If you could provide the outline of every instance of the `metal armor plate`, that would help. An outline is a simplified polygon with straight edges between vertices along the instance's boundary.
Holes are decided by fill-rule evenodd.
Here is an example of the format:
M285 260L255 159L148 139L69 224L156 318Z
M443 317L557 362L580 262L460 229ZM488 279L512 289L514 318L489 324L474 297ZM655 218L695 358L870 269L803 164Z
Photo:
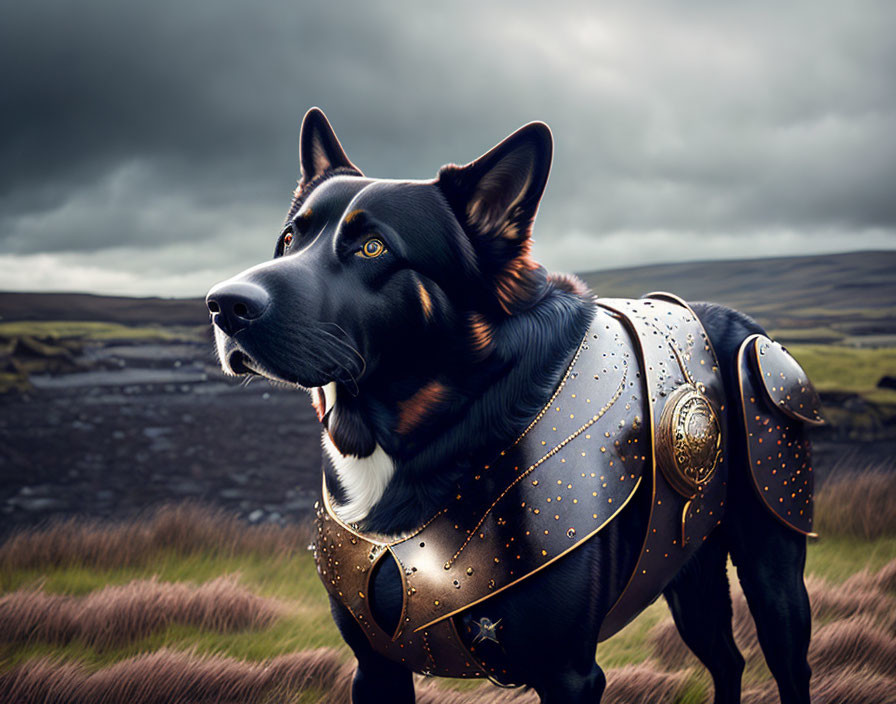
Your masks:
M727 465L721 451L725 447L726 409L723 385L717 359L702 324L684 301L670 294L656 293L642 299L598 299L598 304L622 313L640 348L651 430L650 439L654 470L650 476L651 509L639 560L624 591L605 617L598 637L602 641L616 633L657 596L721 520L724 508L727 482Z
M813 425L820 425L824 423L821 413L821 402L805 371L782 345L764 336L757 336L753 343L754 349L750 352L755 359L764 388L770 400L782 411L796 420Z
M761 335L752 335L743 342L738 353L738 376L751 473L757 493L770 511L789 527L803 534L813 535L813 475L810 447L806 435L805 424L818 425L825 423L820 415L818 398L805 373L783 347Z
M587 333L552 398L513 444L478 470L442 510L410 537L395 541L379 540L339 521L325 491L319 514L315 557L321 577L330 594L350 610L376 651L417 671L455 677L500 676L478 660L475 643L468 652L458 639L453 616L499 593L553 563L589 539L621 511L637 490L649 461L650 427L644 420L645 406L640 364L629 331L619 317L599 308ZM367 599L370 574L379 559L396 559L403 582L404 603L397 633L387 633L375 622Z
M555 395L512 446L480 468L465 489L459 490L447 507L419 534L390 547L406 576L410 596L406 605L408 623L418 630L493 596L564 556L597 532L619 512L635 492L649 458L639 366L627 329L618 318L600 309Z

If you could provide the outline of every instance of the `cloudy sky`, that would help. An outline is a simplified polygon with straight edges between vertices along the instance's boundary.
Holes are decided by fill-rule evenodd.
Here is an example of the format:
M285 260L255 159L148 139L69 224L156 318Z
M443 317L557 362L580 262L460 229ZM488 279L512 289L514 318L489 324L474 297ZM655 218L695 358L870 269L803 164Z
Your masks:
M667 261L896 248L896 4L889 0L729 2L717 0L666 0L662 2L374 2L33 0L4 7L0 38L0 290L78 290L128 294L199 295L216 281L270 256L298 171L298 133L301 116L313 104L325 110L351 159L372 177L431 178L442 163L470 161L528 120L543 120L552 127L556 146L554 168L536 225L536 255L552 269L578 271Z

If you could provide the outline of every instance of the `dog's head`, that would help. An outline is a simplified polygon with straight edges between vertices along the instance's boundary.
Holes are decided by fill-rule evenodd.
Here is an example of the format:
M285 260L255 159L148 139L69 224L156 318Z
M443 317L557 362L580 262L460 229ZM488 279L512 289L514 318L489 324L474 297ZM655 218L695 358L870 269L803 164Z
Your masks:
M257 374L310 389L337 382L356 394L361 386L387 378L394 384L405 373L435 361L444 366L489 355L493 326L503 317L515 315L536 303L546 284L546 272L530 257L530 229L549 174L552 149L551 131L542 122L527 125L466 166L446 165L431 182L369 179L348 159L322 111L313 108L305 115L300 138L301 178L276 246L273 260L253 267L215 286L207 296L222 365L231 374Z

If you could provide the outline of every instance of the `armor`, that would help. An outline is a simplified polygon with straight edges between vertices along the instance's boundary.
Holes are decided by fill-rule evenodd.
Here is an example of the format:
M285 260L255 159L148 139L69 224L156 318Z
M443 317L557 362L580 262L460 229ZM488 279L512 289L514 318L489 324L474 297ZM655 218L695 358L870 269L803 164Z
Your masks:
M820 400L804 371L784 347L759 334L748 337L738 351L738 377L751 474L758 495L773 514L789 527L801 533L815 537L812 527L813 517L813 475L810 446L806 436L806 425L816 426L824 423L820 410Z
M457 631L456 618L466 610L510 588L579 547L609 523L639 491L650 492L650 510L637 563L622 594L606 616L599 636L602 641L615 633L657 596L720 521L724 510L728 467L724 456L727 409L718 361L701 323L684 302L669 294L653 294L643 299L597 299L596 316L550 400L514 442L476 472L443 509L412 534L393 541L365 533L339 519L325 485L317 513L316 564L325 587L355 618L375 651L418 672L455 677L497 677L496 665L482 656L500 628L498 623L478 623L479 633L466 644ZM397 628L389 633L375 620L367 599L370 577L380 560L394 560L403 583L404 602ZM783 394L786 408L794 404Z

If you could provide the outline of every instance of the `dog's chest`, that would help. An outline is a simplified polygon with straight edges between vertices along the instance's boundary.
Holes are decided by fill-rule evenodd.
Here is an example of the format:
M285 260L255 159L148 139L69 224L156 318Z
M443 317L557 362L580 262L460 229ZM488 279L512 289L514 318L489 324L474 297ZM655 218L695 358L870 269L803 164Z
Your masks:
M708 504L700 486L690 498L671 493L659 474L654 472L655 419L675 390L686 386L719 389L718 371L693 314L683 316L675 305L658 301L637 306L639 331L628 317L601 308L553 397L513 445L476 471L436 516L416 533L400 541L384 542L359 533L337 517L326 495L320 509L315 557L322 580L331 594L348 608L378 651L420 671L453 676L481 676L484 665L476 660L475 646L468 652L458 638L451 617L510 587L578 547L595 534L622 510L642 483L654 492L661 481L665 508L655 514L676 513L656 549L669 552L677 545L669 569L685 554L681 540L685 520L701 532ZM379 559L395 559L403 584L404 604L396 633L387 633L375 622L368 600L370 574ZM663 314L676 311L671 331L666 320L653 320L654 308ZM653 565L644 564L644 578L651 571L648 589L653 589ZM716 457L708 473L714 474Z

